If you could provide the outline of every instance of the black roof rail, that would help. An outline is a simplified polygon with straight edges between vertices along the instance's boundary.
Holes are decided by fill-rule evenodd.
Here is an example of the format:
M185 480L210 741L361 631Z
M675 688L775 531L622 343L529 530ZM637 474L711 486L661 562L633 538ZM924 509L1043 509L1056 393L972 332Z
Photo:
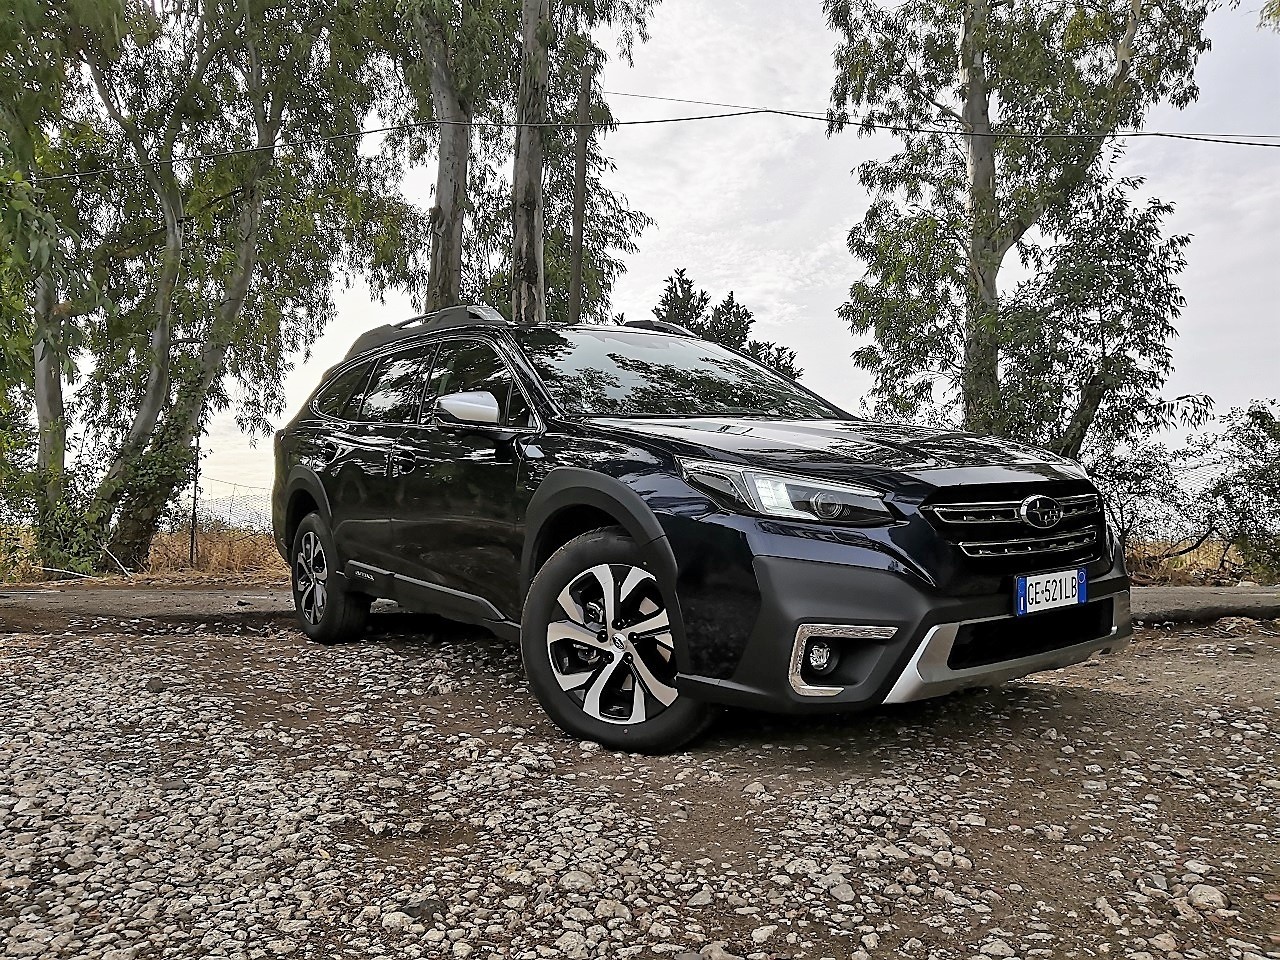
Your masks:
M666 321L655 319L640 319L636 320L625 320L621 326L696 337L699 336L691 330L681 325Z
M403 339L442 329L467 326L511 326L509 322L494 308L486 304L454 306L407 319L398 323L380 326L369 330L359 336L346 354L348 358Z

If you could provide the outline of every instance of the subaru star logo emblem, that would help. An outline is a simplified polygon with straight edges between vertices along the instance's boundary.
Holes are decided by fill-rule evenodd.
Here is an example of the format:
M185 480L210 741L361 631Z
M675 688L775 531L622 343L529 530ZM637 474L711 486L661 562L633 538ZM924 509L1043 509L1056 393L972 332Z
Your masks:
M1037 495L1026 498L1020 505L1019 514L1023 521L1029 525L1036 528L1046 530L1053 528L1062 520L1063 512L1061 505L1055 500L1049 497L1041 495Z

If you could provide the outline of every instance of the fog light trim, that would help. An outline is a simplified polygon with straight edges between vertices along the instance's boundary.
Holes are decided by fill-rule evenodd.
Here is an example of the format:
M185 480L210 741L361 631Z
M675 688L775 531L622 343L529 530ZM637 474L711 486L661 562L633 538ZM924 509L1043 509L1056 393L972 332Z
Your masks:
M804 680L802 672L810 639L824 637L855 640L859 639L881 641L892 639L898 631L897 627L877 625L837 624L802 624L797 630L794 639L789 671L789 684L796 694L808 697L830 697L838 695L844 691L845 687L809 684Z

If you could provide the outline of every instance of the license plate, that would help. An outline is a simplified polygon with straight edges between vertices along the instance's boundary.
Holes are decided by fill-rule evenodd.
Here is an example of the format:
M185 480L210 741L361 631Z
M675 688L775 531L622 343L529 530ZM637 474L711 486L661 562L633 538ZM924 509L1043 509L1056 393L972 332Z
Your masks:
M1017 577L1015 585L1015 612L1019 616L1050 609L1081 604L1087 602L1087 576L1085 568L1031 576Z

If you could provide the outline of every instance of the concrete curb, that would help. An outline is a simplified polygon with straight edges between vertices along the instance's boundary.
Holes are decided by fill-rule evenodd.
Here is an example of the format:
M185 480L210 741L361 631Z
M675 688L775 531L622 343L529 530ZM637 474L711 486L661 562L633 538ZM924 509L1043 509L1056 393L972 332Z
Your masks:
M1280 619L1280 589L1272 587L1135 587L1132 592L1133 619L1147 624L1162 623L1197 623L1208 622L1226 617L1242 617L1257 620Z

